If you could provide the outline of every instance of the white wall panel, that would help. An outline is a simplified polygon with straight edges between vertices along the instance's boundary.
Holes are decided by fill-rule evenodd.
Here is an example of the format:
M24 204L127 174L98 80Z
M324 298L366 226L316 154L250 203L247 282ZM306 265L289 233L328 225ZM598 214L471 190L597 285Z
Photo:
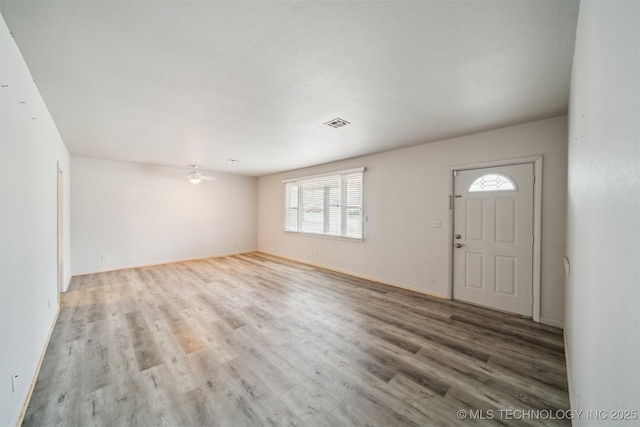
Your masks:
M203 257L257 250L257 182L255 178L223 174L213 174L219 179L194 185L186 177L190 170L76 157L72 157L71 200L72 271L74 275Z
M585 415L573 423L577 426L591 425L639 426L640 407L640 1L615 1L583 0L580 5L573 73L570 112L567 252L570 275L567 281L566 334L570 395L573 409L585 411ZM589 411L608 418L596 420Z
M58 307L57 254L57 175L58 163L65 174L64 192L69 193L69 154L46 106L17 47L6 26L4 20L0 19L0 146L0 417L0 425L15 425L24 403ZM69 233L64 235L64 285L68 284L70 276L69 259ZM69 205L67 197L64 208L65 216L64 229L69 230ZM17 375L14 390L11 386L11 377Z
M541 300L541 321L562 326L564 315L564 272L563 267L566 201L567 118L564 116L384 153L259 178L259 248L263 251L364 276L434 294L445 296L450 286L447 268L450 239L449 200L450 186L449 166L538 155L544 155ZM319 238L283 232L283 179L350 168L366 166L364 203L365 215L364 239L363 243ZM432 228L432 221L441 221L441 228Z

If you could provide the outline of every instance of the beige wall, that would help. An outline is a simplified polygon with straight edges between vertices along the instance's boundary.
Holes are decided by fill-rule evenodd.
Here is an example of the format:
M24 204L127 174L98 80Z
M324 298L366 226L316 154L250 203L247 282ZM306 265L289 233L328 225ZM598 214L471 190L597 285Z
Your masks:
M64 193L69 194L69 154L46 106L21 55L2 18L0 18L0 79L2 83L0 99L0 370L0 426L15 425L24 403L58 307L57 263L58 259L57 206L57 175L58 163L65 174ZM69 258L69 233L63 235L64 257L64 286L70 279ZM69 230L69 198L64 205L65 219L64 229ZM13 393L10 380L13 374L18 375Z
M539 155L544 155L541 299L541 321L561 327L564 317L564 272L563 268L566 194L567 118L563 116L517 126L389 152L259 178L259 249L274 254L336 269L442 296L447 295L450 289L448 268L450 236L449 202L450 166ZM364 242L357 242L287 233L283 232L283 179L345 169L365 166L365 215L369 220L365 223ZM442 222L442 228L431 228L434 219Z
M571 268L567 283L566 330L568 372L572 409L586 411L573 425L639 426L640 416L640 4L637 0L619 1L583 0L580 7L571 91L568 186L567 255ZM585 414L589 411L603 411L608 419L597 421ZM619 413L630 417L625 421L614 420L612 410L630 411Z
M257 246L257 178L215 173L218 181L205 181L195 186L186 177L190 170L122 162L72 157L71 198L72 217L71 221L72 271L73 275L116 269L255 250Z

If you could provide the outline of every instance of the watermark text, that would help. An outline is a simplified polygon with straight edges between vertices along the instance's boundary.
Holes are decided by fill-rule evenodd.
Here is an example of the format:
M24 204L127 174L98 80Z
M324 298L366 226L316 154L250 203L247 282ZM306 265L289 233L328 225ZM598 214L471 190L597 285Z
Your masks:
M457 418L461 420L557 420L597 420L620 421L639 420L639 410L608 410L594 409L574 410L570 409L566 410L544 409L510 409L466 410L462 409L457 411Z

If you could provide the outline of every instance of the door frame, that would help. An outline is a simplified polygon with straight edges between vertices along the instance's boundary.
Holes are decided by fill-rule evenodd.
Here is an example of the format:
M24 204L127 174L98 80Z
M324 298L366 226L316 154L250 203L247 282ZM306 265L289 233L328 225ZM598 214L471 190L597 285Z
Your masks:
M449 166L449 220L448 261L449 287L447 293L447 299L453 299L454 273L453 253L454 235L454 211L453 206L454 186L454 171L477 169L522 164L533 164L534 170L533 211L533 235L534 239L533 248L533 276L532 280L533 292L533 298L532 317L535 322L540 322L541 265L541 244L542 198L543 156L541 155L473 163L459 164Z
M61 167L59 162L57 162L57 293L57 303L60 304L60 295L64 290L64 208L64 172Z

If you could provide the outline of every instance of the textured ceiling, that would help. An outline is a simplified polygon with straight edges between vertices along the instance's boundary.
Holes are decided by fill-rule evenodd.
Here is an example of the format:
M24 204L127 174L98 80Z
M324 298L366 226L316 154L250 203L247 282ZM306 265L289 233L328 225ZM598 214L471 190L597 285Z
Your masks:
M257 176L506 126L567 113L578 4L572 0L476 1L134 1L1 1L0 9L72 155L174 166L199 164L203 169ZM336 129L323 124L339 116L352 124Z

